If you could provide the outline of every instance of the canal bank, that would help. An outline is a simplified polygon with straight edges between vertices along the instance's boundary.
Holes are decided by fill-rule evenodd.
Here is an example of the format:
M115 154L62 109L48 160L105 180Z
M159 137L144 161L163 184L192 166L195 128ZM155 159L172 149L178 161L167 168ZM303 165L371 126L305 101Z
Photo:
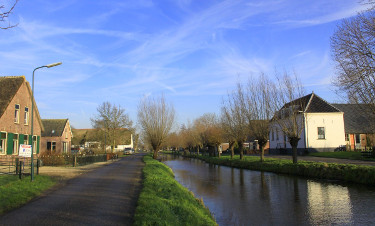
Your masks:
M293 164L291 160L278 158L265 158L264 162L259 161L259 156L245 156L243 160L239 160L239 156L235 156L232 160L230 156L212 157L193 154L183 156L191 158L196 158L212 164L227 166L244 169L254 170L300 176L311 178L331 180L362 184L374 186L375 184L375 166L331 163L308 161L300 161L296 164Z
M201 160L193 158L187 158L180 156L164 155L162 161L172 169L177 181L194 193L196 197L201 198L214 215L218 225L371 225L375 220L374 215L375 187L353 184L342 184L332 183L325 180L311 180L302 177L241 169L207 163Z
M203 201L196 198L194 196L190 191L177 182L171 169L167 166L157 160L152 159L150 155L143 158L145 165L143 169L143 187L139 197L136 211L134 217L135 221L134 225L217 225L213 217L207 207L205 207Z

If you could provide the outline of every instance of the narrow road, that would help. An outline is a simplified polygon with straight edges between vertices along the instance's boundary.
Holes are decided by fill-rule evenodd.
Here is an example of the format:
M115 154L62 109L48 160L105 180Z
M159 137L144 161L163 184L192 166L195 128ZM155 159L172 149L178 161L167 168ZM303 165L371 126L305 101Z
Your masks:
M142 160L143 155L139 154L130 156L113 163L94 170L88 173L68 181L67 185L46 195L46 196L39 198L24 206L8 213L0 217L0 225L131 225L133 222L133 217L141 188L143 163Z

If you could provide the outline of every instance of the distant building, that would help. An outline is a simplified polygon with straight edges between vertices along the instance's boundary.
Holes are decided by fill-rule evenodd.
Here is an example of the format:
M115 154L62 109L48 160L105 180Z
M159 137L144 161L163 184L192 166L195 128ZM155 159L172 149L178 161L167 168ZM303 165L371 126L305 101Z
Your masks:
M70 124L68 119L42 119L42 122L45 129L42 133L41 144L41 153L49 154L53 154L70 153L71 151L71 140L73 136L71 129Z
M33 134L31 134L31 125L32 91L30 85L26 80L24 76L8 76L4 77L0 77L0 157L18 156L19 152L19 144L28 144L33 146L34 155L37 155L40 150L39 146L41 133L44 129L41 120L35 100L34 101L34 111Z
M375 146L375 117L374 113L370 110L369 106L365 104L331 104L334 106L344 112L345 136L345 140L347 147L351 150L365 149L369 147Z

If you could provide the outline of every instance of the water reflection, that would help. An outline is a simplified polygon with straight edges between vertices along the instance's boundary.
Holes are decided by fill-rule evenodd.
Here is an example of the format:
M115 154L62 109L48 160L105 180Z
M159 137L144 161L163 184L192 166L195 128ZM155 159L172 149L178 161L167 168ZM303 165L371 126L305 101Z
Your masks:
M213 213L219 225L329 225L333 224L348 225L366 225L375 222L374 206L375 200L375 190L364 187L344 186L307 180L303 178L233 168L208 164L196 159L185 159L180 157L174 158L170 156L164 158L165 163L172 168L178 181L190 190L199 198L203 198L205 203Z

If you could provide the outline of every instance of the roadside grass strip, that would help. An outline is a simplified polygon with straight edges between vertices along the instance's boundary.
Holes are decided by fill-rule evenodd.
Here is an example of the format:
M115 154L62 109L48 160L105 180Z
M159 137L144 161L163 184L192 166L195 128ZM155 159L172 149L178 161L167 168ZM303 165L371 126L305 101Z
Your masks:
M196 199L193 194L193 193L181 185L174 179L174 175L171 169L164 164L156 160L149 156L145 156L143 160L146 164L143 170L144 177L142 190L138 201L138 205L134 217L135 221L135 225L217 225L210 212L204 205L202 200Z
M13 209L21 206L28 202L35 197L39 196L42 192L50 188L57 183L50 177L46 176L36 175L33 182L30 181L30 177L26 177L21 180L17 176L13 175L0 175L0 214L2 214Z
M309 156L321 157L330 158L349 159L354 160L371 161L375 161L375 158L367 157L363 157L361 153L362 152L357 152L350 151L346 152L325 152L309 153Z
M301 176L312 178L332 180L336 180L340 181L370 185L375 185L375 166L368 166L349 164L342 164L306 161L300 161L296 164L293 164L291 160L271 158L265 158L265 162L260 162L260 157L256 156L246 156L241 161L237 155L232 159L228 156L216 157L211 157L191 154L185 157L191 157L200 159L206 162L214 164L246 169L279 173Z

